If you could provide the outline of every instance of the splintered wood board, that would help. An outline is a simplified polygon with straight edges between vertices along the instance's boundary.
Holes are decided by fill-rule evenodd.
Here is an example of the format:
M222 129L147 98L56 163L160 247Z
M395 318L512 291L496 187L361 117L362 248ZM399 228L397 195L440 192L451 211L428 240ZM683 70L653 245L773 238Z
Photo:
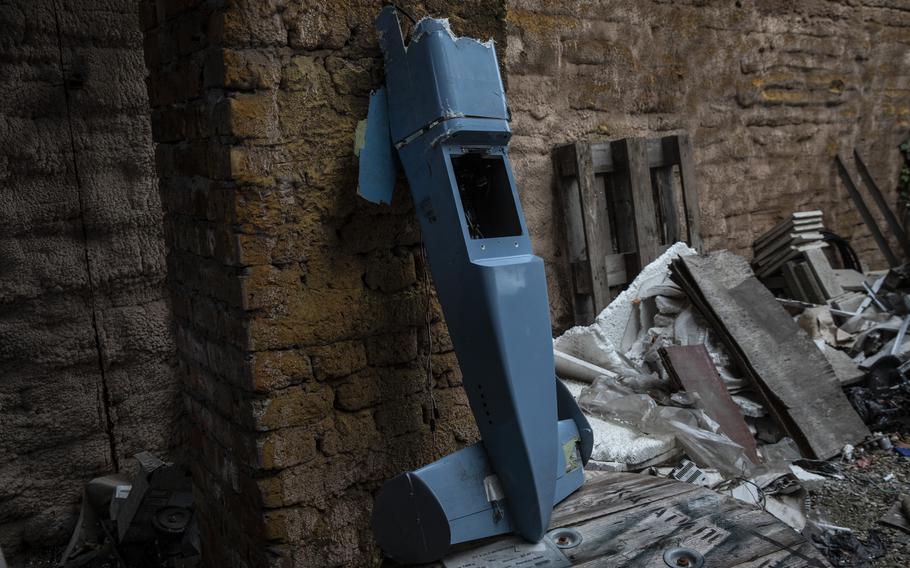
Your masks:
M768 290L753 275L745 259L727 251L718 251L708 255L684 257L674 261L673 271L705 316L722 329L717 329L731 351L736 351L738 360L746 364L745 370L756 382L776 418L798 443L808 458L827 459L837 455L845 444L856 444L869 435L869 431L844 396L831 366L821 352Z
M662 559L663 551L678 546L691 547L705 556L705 567L828 567L823 558L800 534L762 510L705 488L673 480L638 474L602 472L586 472L585 484L554 509L546 541L558 528L572 528L581 534L582 540L576 547L561 550L562 558L552 558L550 542L530 544L514 536L504 536L457 546L447 558L430 566L454 568L493 566L497 568L554 568L558 566L613 567L666 567Z

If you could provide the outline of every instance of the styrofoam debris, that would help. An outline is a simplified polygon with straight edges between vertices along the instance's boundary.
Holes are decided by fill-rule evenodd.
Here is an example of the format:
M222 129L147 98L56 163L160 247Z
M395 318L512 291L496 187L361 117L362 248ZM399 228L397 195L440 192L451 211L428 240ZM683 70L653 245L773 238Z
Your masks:
M631 428L597 418L586 413L594 435L594 447L592 453L591 460L597 462L612 462L621 463L626 468L647 462L664 454L669 454L677 448L673 436L649 436ZM583 388L589 385L582 382L567 380L562 381L577 400ZM592 468L589 461L588 469Z
M641 464L662 454L672 451L675 447L674 437L670 435L645 435L633 429L588 415L588 419L594 433L594 447L591 456L593 460L608 462L619 462L627 464Z
M731 397L736 404L740 409L743 415L747 417L758 418L765 416L767 412L761 404L741 395L731 395Z
M554 349L554 359L556 372L561 378L587 382L591 382L600 376L604 376L617 377L616 373Z
M678 314L687 307L688 301L685 297L681 298L675 298L662 295L657 295L655 298L656 307L661 314L668 315L673 315Z
M625 366L615 356L618 348L628 349L632 344L623 346L623 339L628 336L627 327L635 328L631 336L633 341L637 336L640 325L638 313L638 299L652 287L660 287L660 295L668 296L673 286L668 277L668 266L675 257L693 255L697 252L684 243L680 242L671 246L659 257L643 269L626 290L621 293L601 312L590 326L576 326L567 331L555 341L555 349L614 371Z

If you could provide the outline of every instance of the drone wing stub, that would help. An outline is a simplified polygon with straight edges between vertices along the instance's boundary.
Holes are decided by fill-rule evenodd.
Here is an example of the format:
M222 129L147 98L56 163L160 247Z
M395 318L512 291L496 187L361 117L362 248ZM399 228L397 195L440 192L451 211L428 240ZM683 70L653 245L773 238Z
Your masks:
M355 147L355 152L359 158L358 195L371 202L378 204L391 202L397 175L397 161L391 139L387 98L385 88L380 88L371 94L367 119L358 125Z

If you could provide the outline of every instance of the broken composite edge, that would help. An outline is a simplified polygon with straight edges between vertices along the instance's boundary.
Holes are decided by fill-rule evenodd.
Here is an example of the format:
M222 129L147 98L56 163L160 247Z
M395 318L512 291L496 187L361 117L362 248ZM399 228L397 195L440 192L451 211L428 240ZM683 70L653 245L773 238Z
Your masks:
M385 64L386 84L371 96L368 120L359 130L355 147L360 156L359 195L378 204L391 202L398 166L406 173L436 289L463 376L464 385L482 442L388 481L377 496L373 514L373 531L384 553L402 564L428 562L441 558L452 544L514 531L534 543L544 537L554 505L583 485L583 468L593 448L593 431L572 396L556 377L543 261L534 255L508 159L509 117L493 43L454 37L446 21L424 18L413 27L412 39L406 46L394 6L381 9L376 24Z

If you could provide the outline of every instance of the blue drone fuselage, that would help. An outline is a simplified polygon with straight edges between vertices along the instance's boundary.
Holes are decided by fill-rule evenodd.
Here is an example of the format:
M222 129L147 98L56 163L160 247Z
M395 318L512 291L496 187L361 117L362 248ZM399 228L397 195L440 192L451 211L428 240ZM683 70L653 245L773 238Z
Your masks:
M413 28L411 41L405 45L395 7L385 7L376 22L385 59L386 83L371 99L364 146L360 154L360 195L375 202L389 202L396 178L396 153L409 183L437 291L482 441L388 482L377 497L373 517L374 532L385 553L400 562L426 562L437 559L453 544L513 531L534 542L543 538L554 505L583 484L583 464L591 453L591 430L568 391L555 377L546 281L542 259L534 256L508 158L509 116L494 47L469 38L454 38L445 20L423 19Z

